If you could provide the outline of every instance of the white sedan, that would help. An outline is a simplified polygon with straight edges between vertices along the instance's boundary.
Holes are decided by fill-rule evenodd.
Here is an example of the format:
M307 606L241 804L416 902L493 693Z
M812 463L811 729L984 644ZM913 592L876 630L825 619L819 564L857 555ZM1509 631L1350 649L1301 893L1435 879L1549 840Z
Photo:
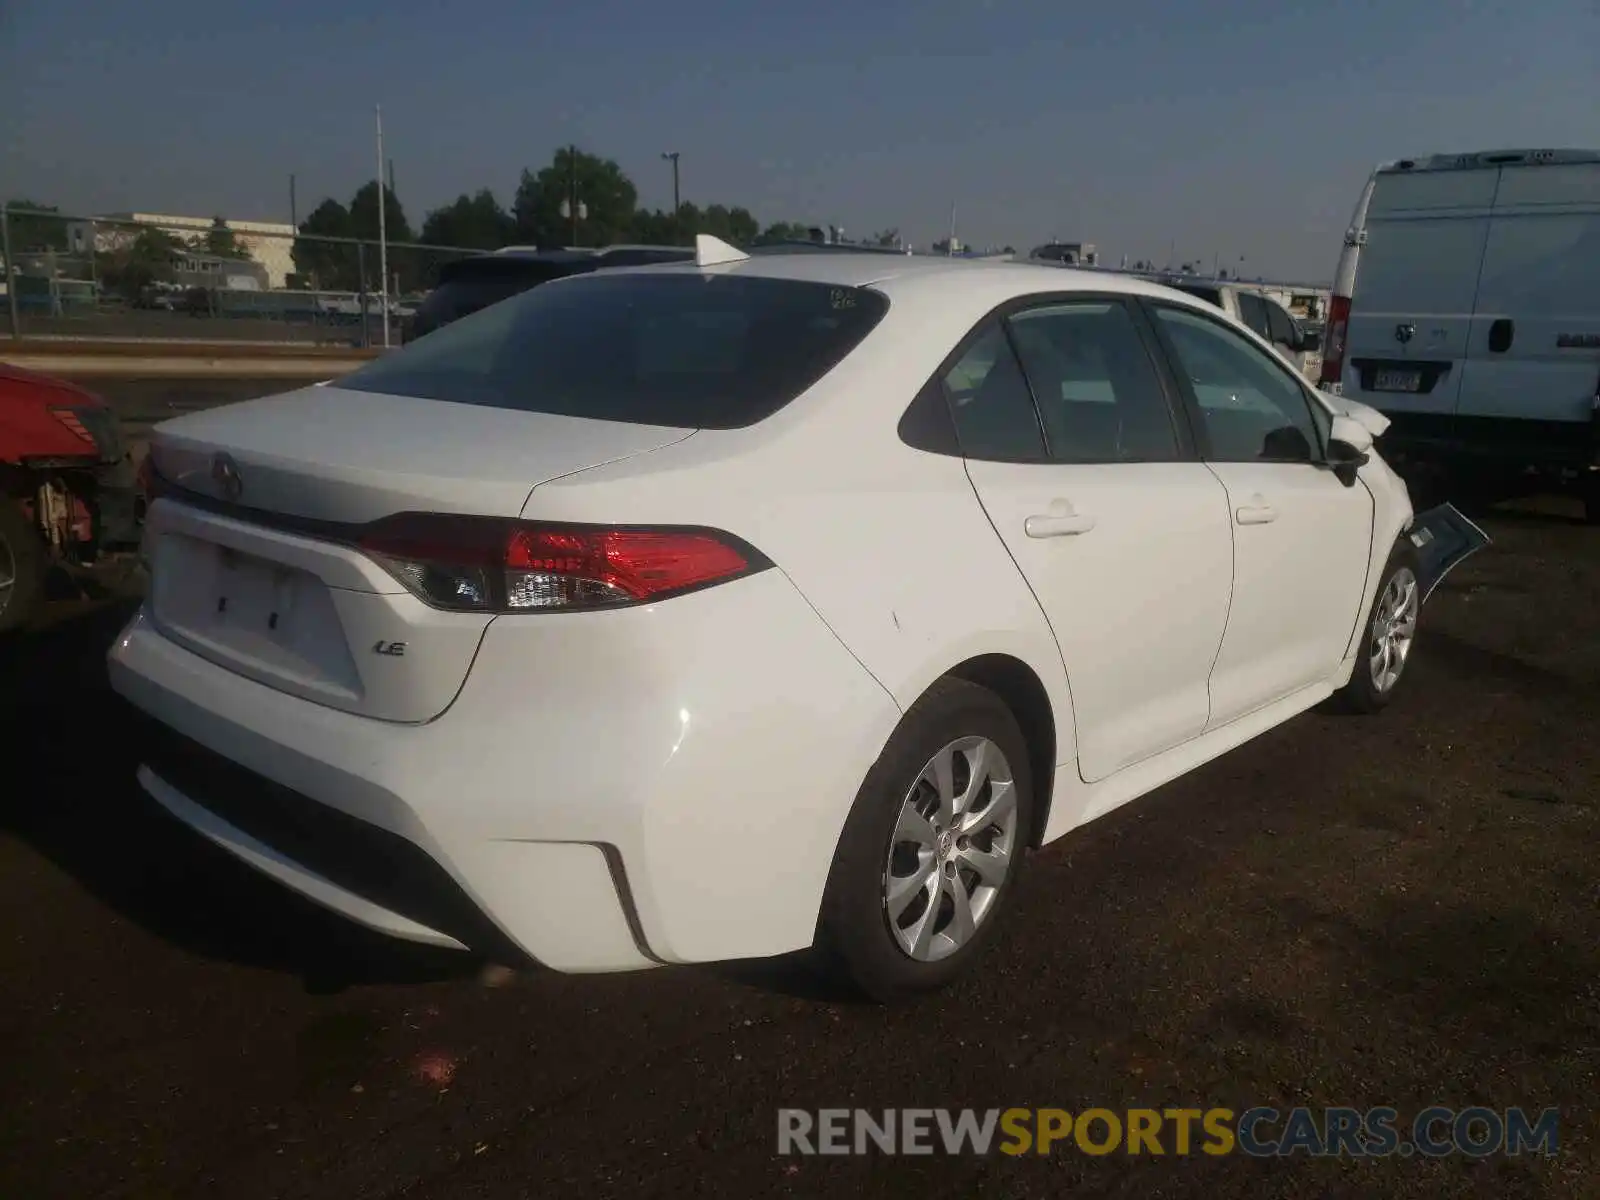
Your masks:
M1380 709L1405 677L1425 592L1446 564L1416 549L1438 532L1415 523L1405 488L1372 449L1382 416L1311 390L1262 340L1202 302L1128 277L1017 265L842 253L751 256L703 238L694 262L562 279L486 309L327 385L181 417L154 431L148 599L109 652L113 686L151 719L139 782L165 809L255 868L348 917L396 936L584 973L772 955L820 945L871 995L885 1000L940 985L969 965L996 933L1027 852L1340 693L1356 710Z

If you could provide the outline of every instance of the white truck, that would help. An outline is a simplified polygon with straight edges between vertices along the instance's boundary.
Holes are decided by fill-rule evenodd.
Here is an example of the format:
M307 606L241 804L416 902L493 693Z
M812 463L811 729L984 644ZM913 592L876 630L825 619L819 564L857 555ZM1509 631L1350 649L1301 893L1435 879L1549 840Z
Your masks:
M1385 163L1373 171L1357 203L1339 261L1328 323L1321 386L1379 410L1392 421L1384 453L1392 463L1430 471L1489 496L1514 493L1526 478L1555 477L1578 484L1590 522L1600 523L1600 150L1540 149L1441 154Z

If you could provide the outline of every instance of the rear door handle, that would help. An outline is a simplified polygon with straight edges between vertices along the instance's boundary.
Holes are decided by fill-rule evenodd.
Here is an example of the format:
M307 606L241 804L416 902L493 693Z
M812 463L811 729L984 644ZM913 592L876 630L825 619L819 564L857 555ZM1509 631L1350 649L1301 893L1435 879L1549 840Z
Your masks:
M1236 519L1239 525L1257 525L1271 523L1277 519L1278 514L1275 508L1256 496L1251 503L1236 509Z
M1025 533L1031 538L1043 538L1078 535L1091 531L1096 525L1095 517L1086 514L1051 512L1053 513L1030 515L1025 522Z

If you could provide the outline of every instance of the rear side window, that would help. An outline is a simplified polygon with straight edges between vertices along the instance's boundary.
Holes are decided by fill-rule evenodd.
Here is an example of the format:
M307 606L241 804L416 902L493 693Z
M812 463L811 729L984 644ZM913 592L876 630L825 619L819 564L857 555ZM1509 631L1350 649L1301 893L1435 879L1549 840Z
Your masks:
M1288 312L1275 303L1265 301L1267 312L1270 341L1287 348L1292 348L1296 340L1294 323Z
M1043 423L1052 460L1081 463L1173 461L1180 453L1171 410L1157 373L1127 306L1114 302L1076 302L1026 310L1011 317L1011 331Z
M687 428L735 428L754 424L779 410L821 378L870 333L887 310L887 298L874 291L809 282L745 276L603 272L540 287L465 318L342 378L341 388L543 413Z
M1242 322L1249 328L1264 339L1271 340L1267 304L1260 296L1248 293L1239 293L1237 298Z
M1000 324L992 320L942 380L951 408L962 453L968 458L1003 461L1042 461L1046 457L1044 440L1034 403L1021 367Z

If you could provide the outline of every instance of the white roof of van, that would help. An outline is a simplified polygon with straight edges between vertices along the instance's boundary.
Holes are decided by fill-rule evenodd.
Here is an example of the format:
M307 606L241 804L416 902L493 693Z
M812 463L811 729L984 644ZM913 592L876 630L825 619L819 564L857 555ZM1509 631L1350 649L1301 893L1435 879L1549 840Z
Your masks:
M1381 172L1399 172L1476 169L1505 165L1540 165L1600 163L1600 149L1506 149L1430 155L1401 159L1381 164L1377 169Z

